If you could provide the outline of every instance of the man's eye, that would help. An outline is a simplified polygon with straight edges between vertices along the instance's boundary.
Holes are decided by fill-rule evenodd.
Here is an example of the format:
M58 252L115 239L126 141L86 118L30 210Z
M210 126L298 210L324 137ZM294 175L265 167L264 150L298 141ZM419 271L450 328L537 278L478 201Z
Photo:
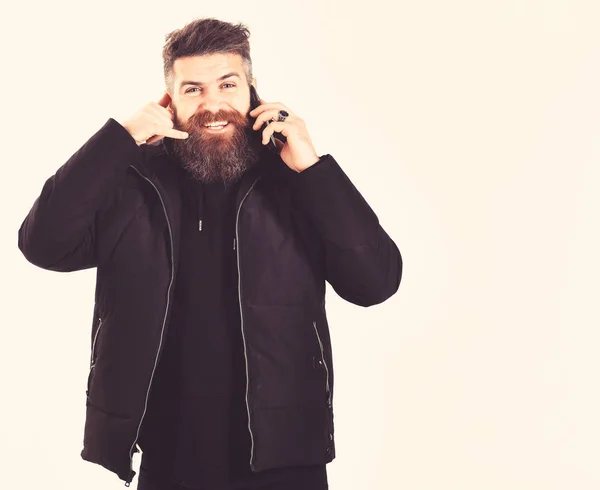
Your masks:
M186 90L185 93L188 93L193 90L199 90L199 88L197 87L193 87ZM226 83L222 85L224 86L222 87L228 86L235 87L235 84L230 83Z

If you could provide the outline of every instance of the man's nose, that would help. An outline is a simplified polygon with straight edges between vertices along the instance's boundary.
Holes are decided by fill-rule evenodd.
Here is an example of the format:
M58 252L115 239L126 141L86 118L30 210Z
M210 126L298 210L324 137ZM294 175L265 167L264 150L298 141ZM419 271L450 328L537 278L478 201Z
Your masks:
M207 93L203 98L201 106L204 111L210 112L214 114L225 107L220 96L216 94Z

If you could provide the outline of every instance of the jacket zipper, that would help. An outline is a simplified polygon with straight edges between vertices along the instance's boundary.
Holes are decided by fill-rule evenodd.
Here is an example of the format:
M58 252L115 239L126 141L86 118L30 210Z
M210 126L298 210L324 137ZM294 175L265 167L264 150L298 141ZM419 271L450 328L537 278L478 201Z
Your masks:
M95 366L96 357L95 354L96 348L96 344L99 333L102 326L102 319L103 318L99 317L99 324L93 339L92 347L91 352L90 367L88 377L88 381L87 385L86 396L89 395L90 383L91 375L92 371Z
M174 280L174 246L171 226L166 208L162 196L154 183L140 172L137 168L132 165L130 165L138 174L152 185L156 191L160 199L168 226L171 249L171 278L167 292L167 300L159 344L150 380L148 385L143 413L137 429L135 440L133 442L129 451L130 463L130 473L128 478L125 483L125 487L129 487L135 473L132 468L133 462L133 454L139 435L143 420L147 410L148 398L151 385L157 365L161 345L163 340L163 336L170 302L170 293ZM137 448L135 452L139 452Z
M321 341L320 336L318 332L316 321L313 321L313 325L317 338L320 347L321 355L322 360L326 371L326 390L328 398L327 401L329 409L332 407L332 400L329 382L329 370L327 364L325 360L323 345Z
M102 326L102 319L103 318L99 317L99 325L97 330L95 334L92 346L91 361L91 366L89 367L93 368L95 365L96 355L95 357L96 344L99 333Z
M238 230L239 214L244 201L260 177L258 176L241 201L236 214L236 240L234 243L234 247L236 250L238 273L238 293L240 308L240 316L241 324L240 322L244 350L246 377L246 392L245 399L248 417L248 427L251 439L250 464L251 469L256 470L253 464L254 450L254 441L250 419L250 412L248 400L249 375L248 372L248 361L243 322L242 300L241 289L241 279L240 256L239 252L240 246Z

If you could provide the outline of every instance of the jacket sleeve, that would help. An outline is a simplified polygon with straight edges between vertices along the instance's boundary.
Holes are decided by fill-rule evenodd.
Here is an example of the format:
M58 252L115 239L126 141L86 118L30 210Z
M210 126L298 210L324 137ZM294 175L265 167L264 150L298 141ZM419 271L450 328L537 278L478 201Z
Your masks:
M327 153L316 163L299 173L295 172L290 178L296 200L308 216L323 239L325 258L325 276L338 295L351 303L365 307L381 303L390 297L398 290L402 273L402 258L398 248L380 224L377 216L332 156Z
M112 192L124 178L128 166L141 156L141 149L123 126L113 118L109 118L106 123L47 180L28 214L25 218L18 232L18 246L28 261L41 268L54 271L67 272L90 268L97 265L96 242L96 218L99 211Z

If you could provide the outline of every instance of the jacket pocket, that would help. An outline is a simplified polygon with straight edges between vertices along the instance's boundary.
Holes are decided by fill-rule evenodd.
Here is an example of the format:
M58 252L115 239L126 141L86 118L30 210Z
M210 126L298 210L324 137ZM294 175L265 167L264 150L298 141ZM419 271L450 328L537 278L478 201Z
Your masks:
M89 396L90 385L92 376L93 370L96 364L97 356L97 343L100 331L103 323L101 318L99 318L99 323L95 333L92 345L91 352L90 365L87 383L86 395Z
M314 331L319 345L320 353L320 358L316 360L320 366L324 367L325 371L325 387L327 398L327 403L329 408L333 407L332 406L332 400L329 382L330 373L329 372L329 368L325 359L323 344L320 337L317 326L316 320L312 322Z

